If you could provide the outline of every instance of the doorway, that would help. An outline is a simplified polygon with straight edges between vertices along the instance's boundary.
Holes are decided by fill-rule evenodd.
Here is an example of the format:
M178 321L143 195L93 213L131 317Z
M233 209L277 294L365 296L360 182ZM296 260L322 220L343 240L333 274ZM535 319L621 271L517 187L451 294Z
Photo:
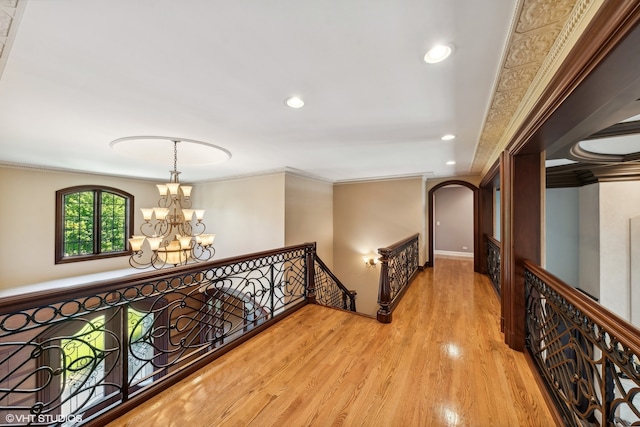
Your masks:
M436 191L444 187L453 186L454 188L465 187L473 192L473 247L474 271L481 272L480 259L480 244L481 240L479 234L479 189L474 185L465 181L457 180L450 180L438 184L429 190L428 197L428 252L429 254L428 265L433 267L435 260L434 261L435 226L436 217L435 212L435 195Z

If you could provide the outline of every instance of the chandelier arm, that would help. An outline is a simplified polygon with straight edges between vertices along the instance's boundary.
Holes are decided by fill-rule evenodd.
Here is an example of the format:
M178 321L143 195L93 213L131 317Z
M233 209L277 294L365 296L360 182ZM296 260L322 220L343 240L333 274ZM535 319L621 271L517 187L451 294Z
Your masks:
M199 262L203 262L207 261L212 258L215 254L215 249L213 246L209 246L205 247L201 245L196 243L191 251L191 255L194 260Z
M141 251L134 251L130 257L129 259L129 263L131 267L138 269L143 269L147 268L151 266L151 263L144 263L137 260L141 259L144 251L140 250Z
M158 207L167 208L169 208L171 205L172 199L166 195L163 196L162 195L158 202Z
M149 222L146 222L140 225L140 233L146 237L152 237L155 233L155 225ZM150 230L148 231L144 230L146 229Z
M151 257L150 265L157 269L159 269L164 268L167 264L166 258L162 259L159 255L157 251L153 251L153 253Z
M160 221L155 224L154 229L155 235L159 236L166 237L169 232L172 228L167 220L162 220L164 221Z
M192 207L192 203L191 198L187 199L182 196L181 196L176 199L175 200L176 205L181 209L188 209Z
M191 236L191 231L190 226L186 223L181 223L183 222L176 224L176 228L177 228L180 235L185 236Z
M195 237L195 236L199 236L205 232L206 230L206 225L202 222L198 222L194 224L191 224L191 233L188 233L191 235Z

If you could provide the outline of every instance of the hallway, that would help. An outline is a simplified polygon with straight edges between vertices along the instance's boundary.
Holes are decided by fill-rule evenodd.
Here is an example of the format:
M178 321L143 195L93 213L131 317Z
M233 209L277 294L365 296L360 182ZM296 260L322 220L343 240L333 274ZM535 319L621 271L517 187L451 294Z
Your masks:
M330 426L553 426L553 421L523 355L509 349L504 343L499 327L499 301L487 277L473 273L473 260L437 258L434 268L420 273L393 315L393 323L385 325L367 317L314 305L306 306L254 338L218 359L207 367L148 401L114 422L109 426Z

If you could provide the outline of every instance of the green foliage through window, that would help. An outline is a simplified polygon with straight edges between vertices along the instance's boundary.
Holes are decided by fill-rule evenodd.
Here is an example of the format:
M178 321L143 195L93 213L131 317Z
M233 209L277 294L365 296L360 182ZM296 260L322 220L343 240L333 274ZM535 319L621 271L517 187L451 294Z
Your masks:
M57 234L56 238L57 244L56 262L72 261L74 257L79 260L94 257L103 257L110 254L123 254L129 249L127 239L130 234L130 219L133 202L132 196L119 190L96 186L90 187L84 186L65 189L57 191Z

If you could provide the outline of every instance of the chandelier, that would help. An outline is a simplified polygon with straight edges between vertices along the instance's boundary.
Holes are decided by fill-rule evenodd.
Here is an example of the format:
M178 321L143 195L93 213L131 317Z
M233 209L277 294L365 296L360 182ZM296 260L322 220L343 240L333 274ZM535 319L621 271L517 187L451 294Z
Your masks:
M177 148L178 140L173 140L174 146L174 169L170 173L169 183L157 185L160 197L157 208L141 208L144 221L140 228L141 235L134 235L129 240L132 253L129 260L130 265L135 268L143 268L152 267L158 269L168 266L175 266L187 264L190 260L197 261L207 261L215 255L215 250L212 245L216 234L205 234L206 227L203 221L204 210L198 209L191 209L191 194L192 186L181 185L179 181L179 171L177 171ZM142 256L147 251L142 249L146 240L150 253L150 259Z

